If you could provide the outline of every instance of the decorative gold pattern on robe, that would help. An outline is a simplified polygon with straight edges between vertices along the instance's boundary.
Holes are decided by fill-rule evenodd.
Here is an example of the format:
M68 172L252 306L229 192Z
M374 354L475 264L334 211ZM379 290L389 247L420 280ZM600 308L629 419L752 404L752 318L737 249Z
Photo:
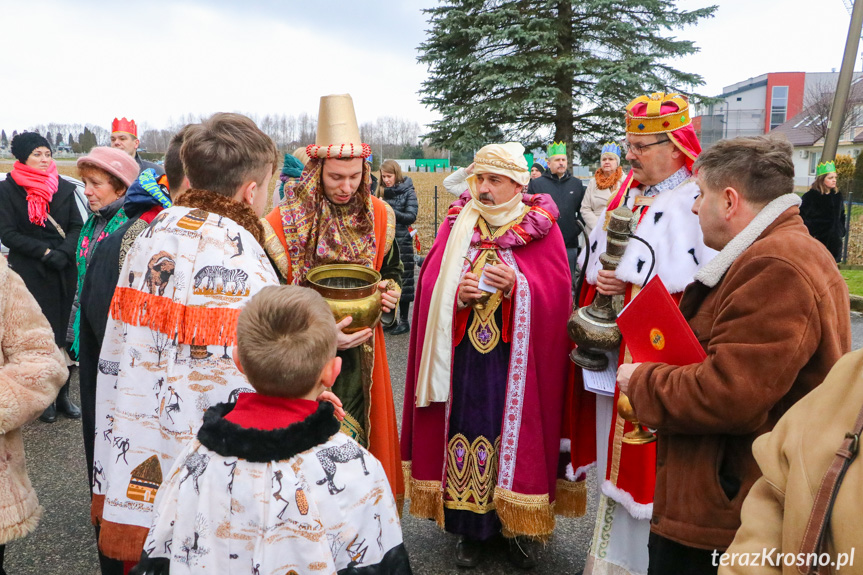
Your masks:
M465 510L480 514L484 514L495 509L493 498L497 474L500 440L499 436L493 444L485 437L480 435L471 444L463 434L457 434L449 440L446 486L443 506L450 509Z

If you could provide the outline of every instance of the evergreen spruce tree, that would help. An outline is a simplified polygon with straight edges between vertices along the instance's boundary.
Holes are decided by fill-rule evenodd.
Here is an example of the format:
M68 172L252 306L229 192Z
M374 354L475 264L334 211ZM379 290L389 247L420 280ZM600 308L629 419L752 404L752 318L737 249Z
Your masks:
M83 133L79 137L79 142L82 153L89 153L91 149L97 145L97 140L95 134L86 127L85 127Z
M9 147L9 143L5 130L1 130L3 131L0 131L0 148L7 148Z
M62 134L58 131L55 138L54 145L58 146L62 145L63 141Z
M429 77L421 89L423 103L440 113L443 118L433 123L427 138L436 147L469 148L490 142L486 137L500 127L507 139L519 140L529 148L547 144L550 140L566 142L571 153L573 140L603 140L623 134L622 110L633 97L656 91L677 91L687 93L704 82L700 75L675 69L672 60L698 51L693 42L676 39L671 33L715 14L715 5L690 11L678 9L674 0L442 0L439 6L424 11L430 15L429 39L421 45L419 61L429 66Z

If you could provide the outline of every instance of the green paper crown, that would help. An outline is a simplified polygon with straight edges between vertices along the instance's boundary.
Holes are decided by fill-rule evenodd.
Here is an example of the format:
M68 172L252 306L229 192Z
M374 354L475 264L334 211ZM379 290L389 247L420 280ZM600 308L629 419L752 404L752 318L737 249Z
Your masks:
M547 149L547 156L550 157L558 155L567 155L566 144L563 142L553 142Z
M822 175L836 172L835 162L831 161L829 162L823 162L818 164L816 172L816 176L820 176Z

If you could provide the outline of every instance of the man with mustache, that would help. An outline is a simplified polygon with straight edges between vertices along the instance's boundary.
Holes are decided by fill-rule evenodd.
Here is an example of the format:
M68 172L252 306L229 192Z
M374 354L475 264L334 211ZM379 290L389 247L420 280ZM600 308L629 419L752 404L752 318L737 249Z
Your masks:
M554 527L554 513L575 515L577 495L557 480L561 425L568 372L566 320L571 308L570 277L562 235L555 223L559 212L548 195L522 195L530 176L522 145L515 143L486 145L476 154L473 173L467 180L470 192L453 203L420 272L414 305L413 330L408 360L402 432L402 460L410 485L411 513L436 520L441 527L460 536L454 559L460 567L475 567L482 558L483 543L502 534L509 539L509 558L520 569L536 566L535 541L546 541Z
M626 138L623 147L632 169L618 191L611 199L590 236L586 281L580 297L580 305L589 305L597 292L622 297L627 304L648 281L647 273L658 274L677 302L698 270L717 253L704 245L698 217L690 211L699 192L692 173L693 163L702 150L691 123L687 98L678 94L655 93L634 99L626 108ZM656 444L634 445L622 443L622 435L633 427L618 415L616 408L619 392L618 386L608 384L615 381L618 364L631 363L625 340L619 352L609 354L609 365L605 373L576 368L571 434L572 466L568 471L568 479L584 481L594 463L601 492L595 534L584 573L645 575L648 569L648 540L653 507L656 460ZM655 259L648 248L640 242L630 241L616 271L604 271L598 257L606 251L608 215L622 204L634 211L634 233L652 245Z

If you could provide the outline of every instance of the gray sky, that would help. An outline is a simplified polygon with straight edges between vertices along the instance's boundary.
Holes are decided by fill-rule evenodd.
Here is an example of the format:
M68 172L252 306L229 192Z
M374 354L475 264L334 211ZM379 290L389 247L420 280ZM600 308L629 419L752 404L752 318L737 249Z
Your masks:
M101 124L108 129L114 116L134 118L140 126L162 127L185 113L206 114L218 111L238 111L254 113L316 114L320 95L347 92L352 94L360 123L388 114L413 119L424 124L437 117L419 103L417 94L427 70L416 62L416 46L425 38L426 16L420 9L435 5L433 0L365 0L361 2L312 2L289 0L151 0L133 3L97 0L27 2L0 0L4 59L0 71L0 127L10 131L48 122ZM707 81L701 92L717 95L723 86L770 71L826 71L839 68L850 18L841 0L716 0L720 7L716 17L679 34L697 42L702 52L676 62L679 67L701 73ZM680 0L680 7L690 9L710 4L704 0Z

